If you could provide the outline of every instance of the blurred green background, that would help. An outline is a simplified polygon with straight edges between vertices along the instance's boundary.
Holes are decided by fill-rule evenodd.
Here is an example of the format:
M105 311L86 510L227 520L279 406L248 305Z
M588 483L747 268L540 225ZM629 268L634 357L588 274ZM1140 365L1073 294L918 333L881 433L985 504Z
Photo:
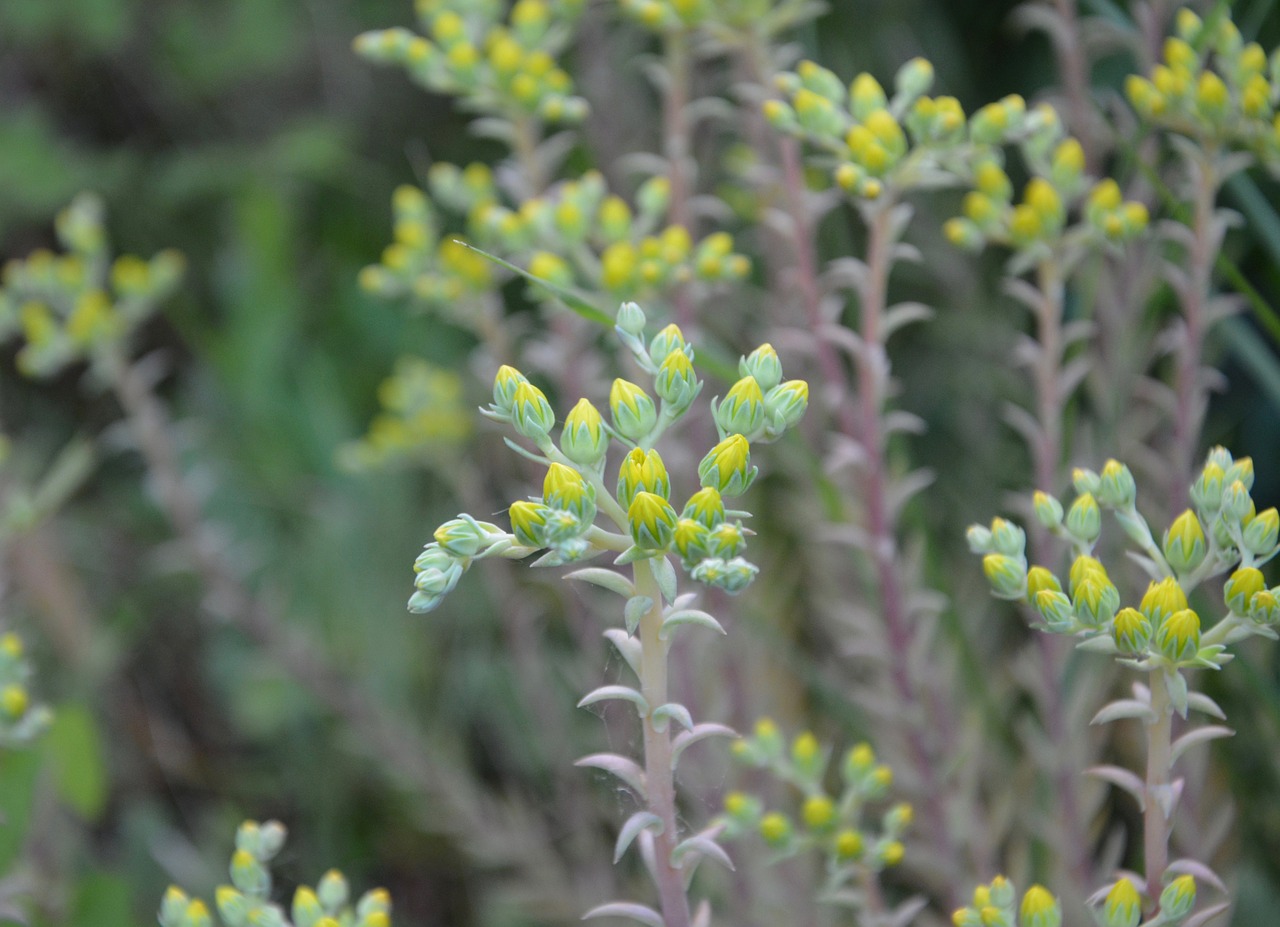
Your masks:
M490 613L484 581L465 582L446 612L423 619L405 613L413 557L435 524L461 508L449 476L419 468L349 474L334 462L338 447L360 435L377 409L376 387L404 353L462 372L470 407L487 393L465 367L470 337L433 318L414 317L357 290L356 274L389 240L391 189L421 179L426 163L492 157L446 100L421 93L397 71L372 69L350 51L357 32L411 22L410 3L393 0L4 0L0 11L0 258L52 245L51 216L82 189L102 193L116 250L144 255L172 246L186 254L190 271L183 292L141 334L140 352L159 351L185 460L235 561L296 626L322 641L340 668L414 729L435 761L466 772L472 793L504 796L484 814L500 844L505 813L550 835L553 858L606 842L619 802L584 776L577 794L562 795L569 758L602 745L598 718L572 708L578 692L601 676L602 645L580 660L578 649L599 627L572 617L511 626ZM137 457L113 444L114 400L81 388L78 369L39 385L17 377L10 347L0 349L0 421L33 474L71 436L102 437L100 467L61 517L24 541L14 561L23 603L8 620L26 633L39 665L37 692L58 710L57 726L36 750L0 757L0 873L21 853L30 863L37 922L79 927L148 923L170 880L205 893L221 878L233 828L242 817L280 817L294 835L280 869L283 882L314 881L328 864L341 866L357 886L388 885L402 924L518 924L569 922L558 912L522 903L528 880L496 851L488 861L463 854L442 810L241 636L197 619L203 593L169 545L170 531L147 495ZM900 405L925 417L932 430L909 449L939 480L908 519L932 540L931 577L944 590L979 588L960 541L964 524L997 511L1024 471L1015 442L998 427L994 404L1019 390L1018 373L996 363L1013 338L991 340L987 323L1018 311L995 294L993 260L974 273L948 258L930 275L906 272L904 286L945 309L938 322L905 335L893 360L905 379ZM846 77L863 68L883 76L921 52L967 108L1016 90L1031 98L1056 80L1047 41L1009 27L1012 3L977 0L844 1L798 36L808 53ZM1221 775L1240 806L1241 924L1271 924L1278 909L1280 661L1275 647L1255 649L1218 692L1243 734L1221 748ZM1271 342L1261 337L1262 359L1222 348L1231 389L1216 401L1207 436L1257 460L1259 507L1280 500L1280 368ZM1280 283L1265 234L1254 225L1231 239L1231 256L1274 307ZM819 675L795 672L808 688L797 700L843 737L858 715ZM787 667L801 667L822 641L790 626L767 640ZM1269 1L1239 5L1271 48L1279 29ZM592 834L574 838L557 810L578 806ZM611 61L625 90L643 92L629 61ZM561 593L535 580L532 595L547 612ZM463 452L497 455L501 445L486 432ZM615 28L603 3L588 12L594 28ZM649 99L602 101L647 112ZM526 684L546 691L546 703L529 704ZM601 66L584 48L578 67Z

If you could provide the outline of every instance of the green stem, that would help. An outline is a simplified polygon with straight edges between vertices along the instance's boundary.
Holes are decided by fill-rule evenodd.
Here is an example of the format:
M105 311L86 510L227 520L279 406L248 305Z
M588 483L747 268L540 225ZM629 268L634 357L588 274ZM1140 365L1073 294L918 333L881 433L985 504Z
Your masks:
M681 28L666 33L664 40L666 83L663 101L663 141L670 188L669 212L671 224L682 227L692 235L694 230L689 209L691 183L686 171L691 147L686 112L690 90L692 63L689 31ZM689 329L695 320L692 300L687 285L678 285L674 293L676 319L681 328Z
M662 597L652 563L642 559L633 566L637 594L651 598L653 605L641 618L638 630L642 649L641 674L641 690L651 710L643 719L644 760L648 808L662 823L662 831L654 836L654 873L666 927L689 927L691 920L683 873L671 863L672 852L678 841L675 801L674 775L669 725L659 731L654 724L651 711L668 702L667 655L668 645L661 635L663 616Z
M1162 794L1167 794L1170 787L1172 728L1173 710L1163 669L1159 668L1149 673L1152 710L1156 718L1147 725L1147 761L1144 818L1144 864L1148 902L1151 907L1150 913L1154 914L1162 888L1162 878L1168 864L1169 820L1159 799Z

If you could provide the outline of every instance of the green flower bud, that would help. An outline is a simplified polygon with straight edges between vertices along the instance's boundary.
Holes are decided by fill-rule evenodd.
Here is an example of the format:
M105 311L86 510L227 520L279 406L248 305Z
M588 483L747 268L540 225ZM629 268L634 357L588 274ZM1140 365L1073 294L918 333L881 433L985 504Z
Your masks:
M765 415L762 390L759 384L753 377L747 376L736 382L722 402L712 404L714 418L721 434L754 434L762 428Z
M772 847L779 848L788 844L792 835L792 827L790 821L782 814L775 811L761 818L760 827L760 833L765 842Z
M1058 528L1062 523L1064 512L1062 505L1055 497L1043 491L1035 491L1033 498L1033 507L1037 519L1046 529L1053 530Z
M526 380L517 384L512 401L511 420L514 427L520 435L535 441L545 438L555 424L554 413L542 391Z
M1064 523L1067 531L1076 538L1086 543L1094 543L1101 533L1101 513L1095 497L1090 492L1085 492L1076 498L1066 515Z
M178 927L189 906L189 897L177 886L170 885L166 891L161 903L158 919L162 927Z
M616 494L619 502L625 506L629 506L637 494L643 491L657 494L666 499L670 494L669 477L664 463L656 450L644 450L636 447L625 458L620 468Z
M809 396L809 386L805 380L790 380L772 387L764 397L765 416L768 432L772 435L776 435L797 424L806 412Z
M711 555L710 548L710 532L706 526L692 518L682 518L677 521L673 537L673 546L687 567L697 564Z
M1160 897L1160 911L1166 918L1176 921L1186 916L1191 911L1195 904L1197 889L1194 878L1190 875L1182 875L1172 880L1163 890Z
M690 497L681 514L682 518L695 520L709 529L713 529L722 523L725 517L725 510L720 493L713 487L705 487Z
M1052 155L1050 179L1055 186L1065 190L1076 190L1080 183L1085 166L1085 156L1083 148L1076 138L1067 138L1058 144Z
M258 840L258 857L263 860L268 860L276 856L282 848L287 836L287 830L280 822L272 820L266 822L260 826Z
M1265 581L1261 571L1253 567L1241 567L1234 571L1224 585L1224 599L1227 606L1233 613L1242 616L1249 614L1251 602L1255 594L1265 589Z
M1097 497L1101 491L1101 479L1098 474L1086 468L1074 468L1072 472L1072 483L1077 495L1091 494Z
M1042 566L1034 566L1027 572L1027 596L1030 601L1041 591L1046 589L1061 592L1062 588L1058 579L1051 571Z
M620 306L615 319L615 328L624 333L636 337L643 335L646 322L645 314L636 302L624 302ZM656 180L664 178L653 178Z
M1044 621L1049 630L1055 633L1072 633L1077 626L1071 601L1061 590L1043 589L1030 598L1032 606Z
M654 383L656 394L675 411L680 412L688 408L702 387L689 357L681 350L669 351L661 364Z
M367 920L376 914L389 915L391 908L391 900L389 892L383 888L376 888L365 892L357 904L356 915L364 921L362 927L388 927L388 924L375 925Z
M686 354L688 346L679 327L673 323L663 328L651 341L649 347L649 354L652 361L660 366L675 350Z
M603 427L603 421L599 412L589 400L581 398L565 419L560 440L561 451L573 462L583 466L594 466L604 459L609 443L609 436Z
M813 795L806 799L802 806L801 817L807 829L820 833L830 830L836 821L836 809L833 801L827 795Z
M655 551L667 549L672 543L678 516L665 498L654 493L642 491L636 494L628 509L627 515L629 528L636 546L644 550Z
M812 779L820 774L823 762L823 757L820 743L812 732L806 731L797 736L793 742L791 753L791 760L797 771L802 775Z
M1175 578L1169 577L1157 582L1151 582L1139 605L1139 609L1154 626L1160 626L1170 615L1188 608L1188 599Z
M1164 656L1175 663L1193 659L1199 651L1200 641L1200 621L1198 615L1192 610L1188 608L1174 613L1163 621L1156 632L1155 645Z
M495 525L479 522L465 513L446 522L437 528L434 534L435 541L448 553L460 558L472 557L492 542L492 535L503 533Z
M1142 917L1141 898L1134 884L1128 878L1122 878L1111 887L1104 900L1100 920L1100 927L1137 927Z
M1226 472L1223 480L1228 485L1237 480L1241 481L1247 490L1253 489L1255 475L1253 462L1249 456L1234 460Z
M884 109L888 102L884 90L878 81L870 74L864 72L857 75L851 84L850 89L851 111L855 119L862 123L872 112Z
M419 571L415 576L415 587L419 592L436 597L443 596L452 590L463 573L463 568L461 564L455 561L450 561L448 565L443 567L428 567Z
M551 463L544 479L543 500L547 506L572 513L584 528L594 520L596 511L595 488L585 480L579 472L570 467L557 463Z
M611 414L615 430L624 437L632 441L639 442L651 432L657 421L657 411L653 401L638 385L619 378L613 381L609 398Z
M730 496L742 495L755 479L757 468L750 466L749 442L740 434L733 434L723 440L708 452L699 465L698 470L701 486L715 488L721 495Z
M180 922L181 927L212 927L212 917L205 903L199 899L194 899L189 904Z
M973 524L966 531L966 541L972 554L985 554L992 552L992 534L990 530L982 525Z
M1136 484L1129 467L1111 458L1104 466L1099 477L1098 501L1105 507L1116 509L1126 509L1132 507L1136 499Z
M1120 651L1129 655L1137 655L1145 652L1150 641L1152 630L1151 624L1142 613L1132 608L1124 608L1115 615L1112 630L1113 638Z
M550 509L544 504L527 501L518 501L511 505L508 512L514 535L518 544L525 547L540 548L546 546L546 529L547 519Z
M761 800L755 796L737 791L727 793L724 800L724 809L727 816L739 827L750 828L754 829L759 826L763 809Z
M994 592L999 598L1018 599L1024 597L1026 574L1025 567L1022 561L1013 557L997 553L992 553L985 556L982 562L984 573Z
M339 909L347 904L349 896L348 884L341 872L336 869L330 869L322 877L317 886L317 896L323 908L328 911Z
M1091 628L1098 628L1110 622L1116 613L1120 599L1118 589L1110 582L1099 582L1092 578L1088 578L1079 583L1075 591L1073 601L1073 612L1082 624Z
M765 343L758 347L748 355L741 358L738 366L740 377L753 377L762 391L769 392L781 382L782 370L780 359L771 344Z
M1203 562L1208 552L1208 544L1203 527L1194 512L1188 509L1176 518L1164 535L1163 549L1166 559L1174 570L1181 574L1192 572Z
M510 414L513 408L516 390L521 383L528 383L527 378L518 370L510 366L504 365L499 368L495 378L493 390L493 407L504 413Z
M854 860L861 856L864 848L864 842L862 836L858 831L851 829L845 829L837 833L834 843L834 848L837 859L844 861Z
M907 98L917 97L928 92L932 85L934 77L934 68L928 60L922 57L917 57L908 61L900 68L895 77L895 89L898 94Z
M1268 555L1276 547L1278 536L1280 536L1280 514L1274 506L1258 514L1245 525L1242 537L1242 542L1245 549L1254 555Z
M239 849L233 854L229 869L232 882L239 891L251 895L264 896L269 889L271 877L260 861L250 851Z
M1242 480L1237 479L1228 483L1222 497L1222 514L1224 518L1238 522L1244 518L1254 507L1246 485Z
M1012 908L1014 901L1015 889L1012 883L1002 875L997 875L987 887L988 905L1001 909Z
M690 573L694 580L719 588L730 594L736 594L747 587L754 580L759 568L739 556L728 561L712 557L701 561Z
M1028 889L1023 898L1020 909L1020 927L1060 927L1062 920L1061 905L1053 895L1040 885L1033 885Z
M709 530L707 539L711 556L727 560L737 556L746 546L745 534L740 524L725 522Z
M215 904L222 920L228 927L247 927L249 921L250 907L250 900L243 894L231 886L221 885L215 891Z
M1248 615L1251 620L1260 625L1272 625L1280 620L1280 589L1264 589L1254 594L1249 603Z
M1081 582L1087 579L1102 583L1109 582L1108 574L1102 564L1094 558L1086 555L1080 555L1073 562L1069 572L1069 580L1068 589L1073 595Z
M1024 531L1018 525L998 517L993 519L991 527L992 551L1012 557L1022 557L1025 551L1026 536Z
M636 199L637 205L642 215L651 216L657 216L666 213L670 200L670 182L666 177L656 176L651 178L642 185L637 192Z
M324 916L324 912L315 893L309 886L299 886L295 892L291 908L291 914L295 927L315 927L316 923Z

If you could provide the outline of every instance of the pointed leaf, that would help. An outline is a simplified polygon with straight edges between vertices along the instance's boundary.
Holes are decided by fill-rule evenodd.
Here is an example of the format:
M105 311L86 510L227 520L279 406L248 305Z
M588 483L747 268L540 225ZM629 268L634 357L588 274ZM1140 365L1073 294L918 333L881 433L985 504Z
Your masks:
M1226 715L1212 698L1203 693L1193 692L1188 695L1188 708L1222 720L1226 720Z
M737 732L723 724L711 723L700 723L676 735L672 742L672 768L674 769L685 749L701 740L715 736L738 737Z
M664 639L668 638L672 632L685 625L700 627L717 632L722 635L726 634L724 629L715 618L705 611L694 609L681 609L670 613L663 621L660 636Z
M1100 710L1093 718L1089 724L1094 725L1103 724L1122 719L1139 719L1148 724L1154 722L1156 716L1152 708L1147 704L1136 699L1119 699L1112 702Z
M1113 784L1127 792L1137 800L1140 809L1145 810L1145 783L1140 777L1128 770L1120 767L1109 765L1102 765L1086 769L1085 773Z
M634 585L623 575L614 571L603 568L587 568L574 571L565 575L564 579L582 581L612 591L625 598L629 598L635 594Z
M584 318L609 328L613 327L614 322L613 318L591 304L582 296L569 289L535 276L523 269L507 261L463 241L455 239L455 243L479 254L487 259L516 273L534 284L543 287L559 299L570 309Z
M671 857L671 865L677 869L683 868L686 858L695 853L694 868L701 858L711 858L720 863L730 871L735 871L735 866L725 850L709 836L704 834L698 834L685 839L672 850Z
M606 685L598 688L589 693L580 700L577 707L582 708L607 700L624 700L632 702L642 716L647 715L649 710L648 702L640 692L630 687L619 685Z
M665 923L661 915L652 908L633 902L612 902L604 904L592 909L583 915L583 920L605 917L615 917L628 918L649 927L665 927Z
M694 725L689 710L681 704L672 702L663 704L653 711L652 719L655 730L661 732L665 730L669 720L673 720L687 730L693 729Z
M642 618L654 605L652 598L640 595L632 596L627 602L624 611L624 616L628 632L634 634Z
M1230 911L1232 904L1228 901L1224 901L1194 915L1184 922L1184 927L1203 927L1222 915Z
M647 795L644 771L635 761L617 754L601 753L583 757L575 762L575 766L595 768L608 772L624 782L639 796L643 798Z
M664 600L669 603L673 602L677 594L677 576L674 566L667 557L663 556L654 559L652 566L653 572Z
M618 628L613 628L604 632L604 636L613 644L635 674L639 677L642 664L642 647L640 642L623 630Z
M651 830L655 833L661 833L663 829L662 820L655 814L648 811L638 811L627 820L621 829L615 845L614 862L618 862L626 850L641 832L645 830Z
M1171 746L1170 762L1172 766L1184 752L1191 747L1215 739L1234 736L1235 732L1230 728L1219 725L1209 725L1189 731L1177 738Z

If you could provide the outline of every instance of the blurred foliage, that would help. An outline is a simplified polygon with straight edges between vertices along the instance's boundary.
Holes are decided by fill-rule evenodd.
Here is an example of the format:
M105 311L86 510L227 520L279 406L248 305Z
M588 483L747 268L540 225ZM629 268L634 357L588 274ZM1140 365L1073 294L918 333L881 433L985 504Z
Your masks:
M456 490L428 469L348 472L336 455L380 413L379 384L405 355L460 374L463 409L486 402L487 389L463 365L473 336L436 318L400 313L358 290L357 275L385 245L392 189L423 182L430 162L485 160L494 146L468 137L450 103L358 61L350 47L355 34L410 19L409 0L42 0L0 4L0 257L52 245L50 216L85 188L101 194L119 251L146 254L177 247L189 260L186 288L141 334L139 348L160 353L185 463L207 495L204 509L228 540L235 560L294 624L321 639L345 673L423 730L431 747L487 788L544 806L556 853L574 854L557 809L608 801L560 795L566 761L599 736L597 718L571 708L604 655L592 622L533 577L523 591L526 613L503 620L481 583L459 589L450 617L427 622L404 613L412 557L430 528L457 511ZM165 885L173 880L207 896L222 876L224 837L243 817L282 818L295 838L279 874L289 887L338 860L359 884L387 884L401 923L520 925L566 922L490 889L510 873L463 859L436 809L244 637L197 620L204 591L179 565L132 454L110 452L64 514L23 538L12 568L30 595L4 619L26 629L42 693L58 720L39 746L0 755L0 872L23 851L38 863L36 924L111 927L150 922ZM894 279L902 296L942 307L937 322L902 334L893 363L905 376L901 404L929 422L929 433L893 450L938 472L928 500L906 516L932 539L930 573L957 601L981 601L962 541L963 526L1000 507L1002 492L1023 482L1022 450L992 410L1023 387L1007 363L1015 308L996 293L994 260L975 274L930 230L917 243L937 260ZM1016 90L1030 99L1057 80L1045 38L1011 30L1007 0L848 0L799 34L806 53L845 77L862 68L884 76L917 53L934 61L941 91L955 94L967 108ZM1280 882L1274 737L1280 726L1280 650L1253 650L1217 696L1242 734L1224 749L1226 774L1241 806L1242 924L1267 922ZM797 725L858 727L858 711L831 678L829 644L790 612L763 626L769 600L740 626L745 647L778 676L762 690L795 692L779 712ZM75 369L42 386L18 378L9 347L0 358L0 427L47 458L76 434L99 435L117 416L109 396L79 392ZM1232 388L1216 400L1206 437L1243 455L1275 459L1280 397L1255 385L1279 369L1271 343L1261 357L1222 353ZM582 48L577 64L601 80L578 79L598 110L648 109L649 99L599 100L599 93L646 94L626 54L601 61ZM1280 289L1275 243L1255 222L1229 241L1230 258L1274 306ZM790 517L763 512L756 527L778 538L762 571L788 563ZM1236 4L1270 48L1280 31L1270 2ZM829 254L851 247L862 233L839 211L821 230ZM478 431L454 467L496 451L493 432ZM940 220L956 212L957 198L943 193L921 207ZM742 721L764 709L729 679ZM1280 483L1256 486L1259 508L1280 500ZM588 10L591 29L609 32L605 9ZM609 113L585 129L594 141L608 134ZM544 706L525 697L531 683L551 693ZM1265 201L1277 202L1274 184L1259 178ZM952 629L975 616L948 615ZM642 119L617 138L635 139Z

